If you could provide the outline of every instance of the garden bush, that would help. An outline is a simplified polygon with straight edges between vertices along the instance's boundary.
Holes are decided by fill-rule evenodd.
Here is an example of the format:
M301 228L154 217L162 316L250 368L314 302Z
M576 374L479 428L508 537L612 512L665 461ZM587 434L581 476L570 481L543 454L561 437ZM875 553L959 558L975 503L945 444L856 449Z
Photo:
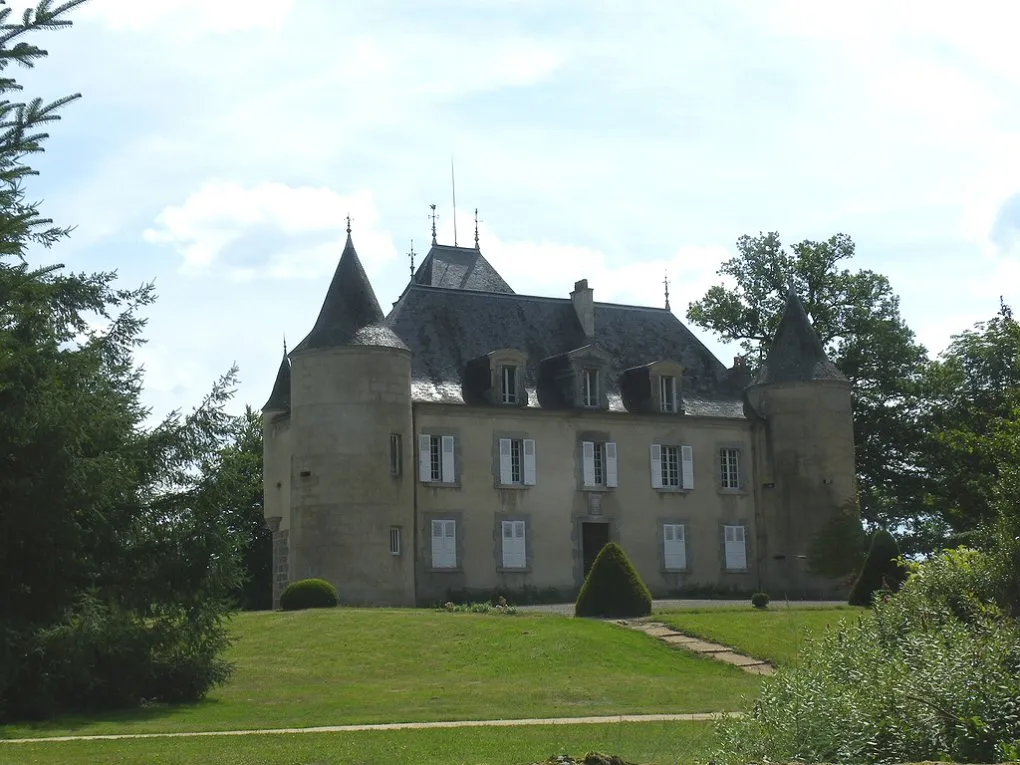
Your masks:
M895 540L888 531L881 529L874 533L868 554L850 593L849 605L871 607L875 592L886 590L893 592L899 590L907 574L906 568L901 561L898 547Z
M623 549L616 542L605 545L595 560L581 589L575 604L575 616L624 618L650 615L652 599L647 587L629 560Z
M758 609L766 609L770 601L770 596L764 592L756 592L751 597L751 602L754 607Z
M845 621L819 638L809 639L796 666L780 668L776 675L763 681L762 692L749 715L722 721L718 728L722 748L716 759L726 763L773 761L868 763L915 761L999 762L1016 760L1020 754L1020 627L982 592L981 576L990 564L986 553L959 550L943 553L922 564L911 564L912 573L899 592L873 602L873 611Z
M298 610L314 608L327 608L336 607L339 603L338 593L333 585L322 579L311 578L297 581L288 585L281 596L280 602L282 610Z

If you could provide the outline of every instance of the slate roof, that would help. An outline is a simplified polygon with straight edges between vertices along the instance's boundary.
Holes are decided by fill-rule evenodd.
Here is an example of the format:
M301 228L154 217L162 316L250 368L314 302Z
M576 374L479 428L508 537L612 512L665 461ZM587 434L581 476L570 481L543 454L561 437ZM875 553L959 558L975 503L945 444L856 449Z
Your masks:
M270 396L262 410L289 410L291 402L291 367L289 358L285 352Z
M801 301L792 288L788 293L786 306L773 343L756 381L757 384L763 384L825 380L847 381L847 379L828 358L817 335L812 326Z
M508 285L477 249L434 244L412 278L415 284L436 287L513 294L513 290Z
M349 231L346 243L316 322L309 334L294 348L293 352L353 345L363 345L405 348L402 342L391 332L381 325L384 317L376 296L356 252Z
M588 345L571 300L425 286L411 283L384 321L412 352L412 397L418 401L464 403L463 380L467 363L497 349L514 348L528 354L524 383L531 408L548 399L539 388L539 362ZM687 414L743 418L742 387L732 384L729 370L671 313L664 309L595 303L595 345L611 355L606 382L610 411L624 411L620 387L623 370L666 359L677 361L685 367L682 386L684 409Z

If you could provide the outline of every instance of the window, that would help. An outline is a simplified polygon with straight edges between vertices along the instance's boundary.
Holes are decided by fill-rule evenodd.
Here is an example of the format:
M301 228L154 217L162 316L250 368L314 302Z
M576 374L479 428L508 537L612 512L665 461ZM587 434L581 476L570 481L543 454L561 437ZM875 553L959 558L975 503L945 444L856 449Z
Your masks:
M401 554L401 527L397 526L391 526L389 530L389 547L391 555L398 556Z
M740 485L739 468L739 460L740 450L733 448L720 448L720 485L722 489L733 490L738 490L742 487Z
M650 452L651 482L653 488L678 489L690 490L694 488L693 453L692 447L686 444L682 446L653 444Z
M502 568L526 568L525 521L521 520L513 520L511 521L502 521Z
M730 570L743 570L747 569L745 537L745 526L732 526L726 525L724 529L724 541L725 569Z
M455 568L457 564L456 547L456 520L431 520L431 526L432 568Z
M444 483L454 483L456 479L454 471L455 441L453 436L446 435L442 436L421 434L419 438L419 473L421 482Z
M513 405L518 403L517 385L518 369L516 365L503 365L501 368L501 400L504 405Z
M499 481L500 485L535 485L537 476L535 440L531 439L520 439L500 438L499 443L499 453L500 467Z
M685 526L681 524L663 524L663 539L664 567L668 570L681 570L686 569Z
M391 476L397 476L401 475L402 469L402 439L401 434L390 434L390 472Z
M582 373L582 402L585 407L593 408L598 407L599 403L598 376L598 369L585 368Z
M583 485L587 487L596 487L603 486L611 488L618 486L617 453L616 442L602 442L583 441L582 446L582 457Z
M677 406L677 397L676 376L659 376L659 397L660 411L666 413L675 413L678 411Z

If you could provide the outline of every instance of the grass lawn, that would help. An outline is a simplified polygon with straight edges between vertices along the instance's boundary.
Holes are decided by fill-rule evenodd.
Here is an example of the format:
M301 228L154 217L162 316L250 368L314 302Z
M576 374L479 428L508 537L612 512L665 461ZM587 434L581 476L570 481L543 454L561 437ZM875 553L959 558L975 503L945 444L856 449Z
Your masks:
M629 761L643 763L705 763L709 758L714 741L711 723L673 722L617 723L610 725L581 725L382 731L288 735L260 735L220 737L20 744L0 744L0 763L18 763L22 765L85 765L99 762L126 765L213 763L217 765L332 765L342 763L427 763L431 765L453 765L483 763L491 765L525 765L561 753L577 757L592 750L619 755Z
M814 607L796 608L773 603L766 609L760 610L747 606L676 611L666 611L656 614L657 619L684 633L732 647L742 653L780 665L793 663L805 637L810 634L821 634L827 627L837 625L841 619L851 620L868 614L868 610L849 606L818 608Z
M607 623L545 614L495 616L421 610L335 609L237 615L231 628L236 640L229 656L237 665L232 679L199 704L160 706L127 712L0 727L0 738L79 734L198 731L315 726L360 723L601 715L623 713L709 712L739 709L741 697L755 695L760 679L730 666L674 649L646 635ZM171 748L166 742L144 745Z

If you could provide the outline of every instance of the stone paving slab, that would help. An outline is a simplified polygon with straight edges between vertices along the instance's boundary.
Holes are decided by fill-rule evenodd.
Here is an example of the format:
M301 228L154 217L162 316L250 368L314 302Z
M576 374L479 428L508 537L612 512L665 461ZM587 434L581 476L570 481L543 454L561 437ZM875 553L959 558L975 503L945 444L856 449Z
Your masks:
M653 621L617 620L616 624L643 632L660 640L670 646L687 650L736 666L749 673L760 675L774 675L774 667L767 662L738 653L731 648L683 634L664 624Z
M740 667L746 667L765 663L760 660L731 651L725 651L723 652L715 653L713 657L717 660Z
M670 645L674 645L684 647L689 647L691 643L699 642L698 639L682 634L677 633L664 636L660 638L664 642Z

